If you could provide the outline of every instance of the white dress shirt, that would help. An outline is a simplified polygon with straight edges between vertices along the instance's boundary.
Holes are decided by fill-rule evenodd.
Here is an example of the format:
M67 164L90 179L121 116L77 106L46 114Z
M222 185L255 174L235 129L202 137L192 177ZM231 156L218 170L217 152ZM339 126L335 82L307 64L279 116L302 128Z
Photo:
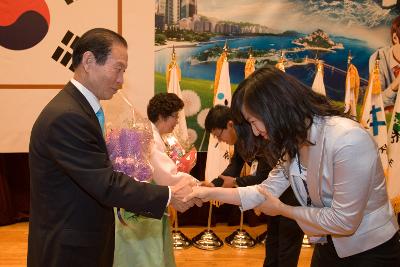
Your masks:
M101 107L99 99L88 89L79 82L72 78L70 81L83 95L89 103L91 106L95 114L98 112Z

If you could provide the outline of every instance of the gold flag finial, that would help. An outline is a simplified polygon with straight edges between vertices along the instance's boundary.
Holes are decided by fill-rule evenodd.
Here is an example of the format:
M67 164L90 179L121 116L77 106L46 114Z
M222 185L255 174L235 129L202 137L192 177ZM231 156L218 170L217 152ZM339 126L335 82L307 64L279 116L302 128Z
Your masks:
M254 72L255 68L255 58L253 56L253 51L251 46L249 49L249 57L246 61L245 66L245 78L246 78Z
M350 66L352 59L353 58L351 54L351 50L349 50L347 61L348 66Z
M226 39L223 49L224 53L225 52L229 51L228 50L227 40Z
M226 39L223 49L223 54L222 52L224 59L224 61L228 61L228 48L227 41Z
M176 61L176 54L174 45L173 44L172 51L172 61Z
M282 49L280 52L280 54L279 63L283 64L284 62L284 53Z

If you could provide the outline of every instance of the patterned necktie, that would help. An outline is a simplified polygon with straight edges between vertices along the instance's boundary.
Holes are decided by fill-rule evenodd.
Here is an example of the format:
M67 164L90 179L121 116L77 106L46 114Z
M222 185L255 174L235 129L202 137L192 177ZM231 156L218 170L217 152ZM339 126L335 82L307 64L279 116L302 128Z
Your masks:
M100 109L96 112L96 116L98 120L102 130L102 134L104 135L104 129L105 119L103 110L100 106Z

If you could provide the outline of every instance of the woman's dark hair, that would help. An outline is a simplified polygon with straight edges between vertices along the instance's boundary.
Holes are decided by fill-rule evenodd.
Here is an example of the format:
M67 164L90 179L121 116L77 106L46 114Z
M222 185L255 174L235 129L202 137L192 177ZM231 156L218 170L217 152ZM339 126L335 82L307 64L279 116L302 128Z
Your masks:
M172 93L159 93L151 98L147 107L147 115L150 121L154 123L158 121L160 114L162 118L166 118L176 112L180 111L184 107L184 103L176 94Z
M72 68L74 69L81 64L82 58L84 53L88 51L92 52L96 59L96 63L100 65L104 65L111 51L113 44L119 44L125 47L128 47L126 40L122 36L115 32L104 28L95 28L88 31L81 36L73 49L72 62Z
M239 124L235 124L235 128L237 136L236 148L243 159L247 161L252 161L257 156L263 156L262 144L262 139L255 136L253 134L250 124L246 123ZM273 166L276 164L272 165Z
M250 124L246 121L241 112L241 107L243 102L244 90L237 88L232 97L231 108L231 114L235 127L237 138L236 146L240 155L247 161L254 160L255 156L259 154L262 142L261 138L256 138L253 134Z
M344 116L343 110L333 104L324 96L316 93L295 78L281 71L274 67L267 66L257 70L244 81L240 83L237 90L243 90L242 102L247 111L263 122L266 128L268 139L263 142L264 155L271 166L279 160L283 160L286 154L292 159L297 154L301 144L307 143L311 144L307 139L308 131L312 124L314 116Z

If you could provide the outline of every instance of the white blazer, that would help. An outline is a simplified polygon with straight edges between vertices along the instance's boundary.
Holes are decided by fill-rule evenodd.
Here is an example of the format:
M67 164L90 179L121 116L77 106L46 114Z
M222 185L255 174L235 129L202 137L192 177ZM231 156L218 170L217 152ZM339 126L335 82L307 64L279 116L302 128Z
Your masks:
M296 207L294 214L296 221L305 233L310 236L331 235L336 250L339 257L347 257L375 247L389 240L399 228L391 205L388 199L384 175L376 144L368 133L358 123L348 119L339 117L326 117L326 119L315 118L310 130L310 141L315 144L309 148L309 157L306 181L313 207ZM306 195L301 195L300 184L295 175L298 165L296 160L290 160L271 171L268 178L260 186L265 186L274 196L279 196L291 185L295 194L302 206L306 206ZM243 210L251 209L262 203L265 199L258 191L256 186L238 188Z

